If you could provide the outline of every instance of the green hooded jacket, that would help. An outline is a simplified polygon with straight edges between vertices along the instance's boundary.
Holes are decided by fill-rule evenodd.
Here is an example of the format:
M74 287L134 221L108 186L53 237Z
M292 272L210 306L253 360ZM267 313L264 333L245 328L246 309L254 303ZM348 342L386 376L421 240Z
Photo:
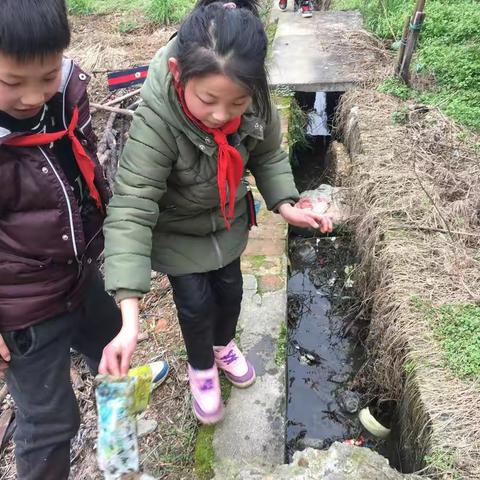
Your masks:
M142 102L136 111L115 180L114 195L110 203L104 227L105 239L105 277L107 290L117 295L117 299L142 296L150 290L151 269L173 275L181 275L215 270L227 265L239 257L245 249L248 238L247 189L246 182L241 183L236 196L235 217L231 222L231 229L227 230L221 213L217 183L217 147L212 137L194 125L182 111L167 63L168 58L175 57L177 41L173 40L158 52L151 64L148 78L141 92ZM281 135L278 113L274 110L271 122L267 124L250 109L243 115L240 127L232 142L242 156L246 168L254 175L256 183L270 210L285 202L296 202L298 196L287 155L280 147Z

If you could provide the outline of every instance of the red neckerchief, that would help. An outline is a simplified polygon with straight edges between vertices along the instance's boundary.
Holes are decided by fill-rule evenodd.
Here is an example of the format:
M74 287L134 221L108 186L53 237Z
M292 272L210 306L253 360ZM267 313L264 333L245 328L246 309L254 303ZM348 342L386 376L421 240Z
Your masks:
M231 229L229 219L234 218L234 212L236 193L244 172L244 167L242 158L238 150L228 143L227 135L237 132L241 121L241 117L235 118L218 129L210 128L205 125L192 115L187 106L184 97L184 92L181 86L175 85L182 109L188 118L203 131L212 135L218 147L217 164L217 182L220 200L220 207L227 229ZM226 210L227 184L229 192L229 209L227 214Z
M103 205L98 191L94 182L94 175L95 165L74 133L77 126L79 113L77 107L75 107L73 113L71 121L67 129L61 131L49 133L40 133L16 137L6 141L4 144L9 146L26 147L32 147L46 145L59 140L66 136L71 140L73 153L79 169L87 184L91 198L94 200L98 208L103 212Z

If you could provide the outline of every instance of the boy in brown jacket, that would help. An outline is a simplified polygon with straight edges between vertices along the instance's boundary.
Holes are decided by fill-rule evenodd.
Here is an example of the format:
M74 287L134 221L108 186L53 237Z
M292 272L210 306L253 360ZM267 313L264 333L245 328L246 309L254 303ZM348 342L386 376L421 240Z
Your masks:
M102 278L95 263L103 247L102 228L109 191L95 154L96 140L92 128L87 93L88 76L63 54L71 39L64 0L2 0L0 19L0 359L9 391L15 401L17 429L15 435L17 472L19 480L61 480L69 478L70 442L79 427L78 407L70 381L70 347L82 353L92 372L96 373L103 353L105 367L103 373L125 374L136 343L136 335L128 325L123 326L120 313L113 299L105 293Z

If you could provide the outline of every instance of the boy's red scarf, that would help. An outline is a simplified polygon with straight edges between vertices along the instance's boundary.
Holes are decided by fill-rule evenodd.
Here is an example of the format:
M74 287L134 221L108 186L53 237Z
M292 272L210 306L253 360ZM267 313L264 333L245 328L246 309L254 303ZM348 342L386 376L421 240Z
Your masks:
M66 136L71 140L73 153L79 169L87 184L91 198L94 200L98 208L103 212L103 205L98 191L94 182L94 176L95 164L85 151L83 146L74 133L77 126L79 113L77 107L75 107L73 113L71 121L67 129L61 131L49 133L39 133L16 137L6 141L4 145L23 147L32 147L46 145L59 140Z
M241 121L241 117L237 117L230 121L220 128L216 129L207 127L192 115L187 106L184 97L184 92L181 86L175 85L181 105L184 112L191 121L202 130L212 135L218 147L217 172L217 182L220 200L220 204L221 210L227 229L231 229L229 219L234 218L235 199L237 190L243 176L244 170L243 160L238 150L228 143L227 135L237 132ZM226 209L227 183L229 192L229 209L227 214Z

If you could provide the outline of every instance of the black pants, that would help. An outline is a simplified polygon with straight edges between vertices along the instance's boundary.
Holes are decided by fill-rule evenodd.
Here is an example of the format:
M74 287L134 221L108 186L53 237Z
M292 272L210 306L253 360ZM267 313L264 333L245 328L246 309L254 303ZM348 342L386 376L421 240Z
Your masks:
M16 418L17 424L15 435L17 474L18 480L68 480L70 467L70 442L78 430L80 420L77 402L70 381L70 347L83 354L92 373L96 373L104 346L117 334L121 327L121 315L113 299L105 291L102 277L98 271L91 282L83 304L75 311L60 315L23 330L3 333L2 335L11 353L11 361L6 372L6 382L17 408Z
M214 363L213 346L225 346L234 338L240 311L243 289L243 284L240 266L240 258L225 267L211 272L178 276L169 276L173 291L173 295L190 365L195 369L207 369L212 367Z

